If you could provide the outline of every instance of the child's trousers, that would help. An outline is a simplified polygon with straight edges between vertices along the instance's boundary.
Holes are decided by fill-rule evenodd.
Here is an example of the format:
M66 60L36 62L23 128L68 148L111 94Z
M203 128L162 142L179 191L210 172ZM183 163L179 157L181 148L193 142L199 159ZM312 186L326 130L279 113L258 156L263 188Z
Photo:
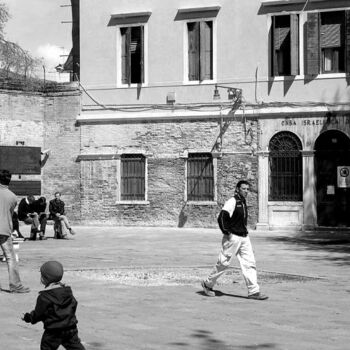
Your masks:
M65 349L70 350L85 350L84 346L82 345L79 337L78 336L78 331L76 327L72 329L64 330L60 329L56 330L45 330L41 340L41 350L54 350L58 349L61 344Z

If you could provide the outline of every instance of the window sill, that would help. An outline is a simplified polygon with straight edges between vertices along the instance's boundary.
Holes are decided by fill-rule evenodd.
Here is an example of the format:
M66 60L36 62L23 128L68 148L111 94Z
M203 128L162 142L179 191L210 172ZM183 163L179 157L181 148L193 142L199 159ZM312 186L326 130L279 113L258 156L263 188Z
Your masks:
M321 79L325 79L342 78L346 78L347 74L345 73L323 73L318 75L315 77Z
M307 78L320 79L337 79L346 78L348 74L344 73L322 73L324 74L312 75L304 75L288 76L274 76L269 78L270 81L286 81L299 80L303 80Z
M191 81L188 80L182 82L184 83L182 84L187 85L196 85L194 86L203 85L211 85L216 83L216 82L213 78L213 80L193 81L195 80Z
M192 206L196 205L201 206L216 206L217 204L217 202L215 201L189 201L185 204L189 205L193 205Z
M137 88L142 87L140 88L144 87L148 87L148 83L144 83L146 82L142 83L136 83L128 85L129 84L119 84L118 83L117 88L122 89Z
M288 75L284 76L273 76L268 79L271 81L283 81L296 80L300 80L304 79L305 76L303 75L297 75L295 76Z
M149 205L150 203L149 201L145 200L136 200L134 201L130 200L126 200L124 201L116 201L115 204L118 205Z

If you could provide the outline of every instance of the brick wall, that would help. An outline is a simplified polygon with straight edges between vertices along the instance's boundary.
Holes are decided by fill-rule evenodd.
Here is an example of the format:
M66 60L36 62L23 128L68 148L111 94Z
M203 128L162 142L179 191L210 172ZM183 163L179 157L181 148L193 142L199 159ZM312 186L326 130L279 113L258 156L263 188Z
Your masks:
M51 154L42 170L41 175L14 175L13 180L41 180L41 195L48 199L52 199L54 191L59 190L63 192L63 199L66 203L69 214L73 221L80 220L80 167L75 161L80 151L79 129L75 125L76 116L79 112L79 91L73 86L68 91L52 92L48 94L36 92L28 92L0 90L0 146L16 146L16 141L24 142L24 146L32 146L51 149Z
M76 160L80 152L80 135L79 128L75 122L80 109L80 101L79 94L76 90L75 92L53 94L46 96L45 103L44 123L45 127L44 132L44 141L43 148L52 150L49 158L42 170L42 177L43 181L42 190L48 197L52 199L55 192L59 190L62 194L62 199L66 204L66 210L69 214L69 218L73 221L80 221L80 167Z
M80 110L80 96L77 90L46 94L11 91L0 91L0 145L16 145L16 141L24 141L26 146L35 146L51 150L51 154L40 175L22 176L23 180L42 180L42 194L50 201L55 191L61 191L71 221L88 224L165 226L192 227L216 227L216 217L225 200L233 194L236 183L243 178L250 180L252 184L252 190L248 202L250 209L250 225L254 226L257 220L257 159L253 152L257 147L257 124L254 119L246 125L241 121L236 120L230 123L223 137L222 144L222 152L217 159L217 201L209 204L190 204L185 202L185 168L186 161L185 152L211 152L220 132L220 124L217 119L203 120L132 123L90 124L76 125L76 118ZM114 154L126 151L137 153L141 151L146 154L148 165L148 204L118 204L118 159L76 161L79 155L94 154ZM249 125L250 133L246 133Z
M250 132L246 135L247 126L241 121L231 122L223 138L222 145L222 153L217 162L217 187L218 199L217 203L196 205L185 203L184 199L185 185L185 151L194 152L211 152L220 131L220 123L216 120L199 120L193 121L176 120L164 122L93 124L94 125L82 124L81 129L82 154L114 154L118 152L131 151L137 153L141 151L146 154L148 165L148 204L117 204L118 180L118 159L100 160L81 160L82 198L81 205L83 222L89 224L97 223L102 220L105 224L124 225L158 225L198 227L217 227L216 217L223 204L234 192L236 183L243 178L251 181L252 189L248 202L250 209L249 225L254 226L257 221L257 159L253 151L257 149L257 124L255 120L249 122Z

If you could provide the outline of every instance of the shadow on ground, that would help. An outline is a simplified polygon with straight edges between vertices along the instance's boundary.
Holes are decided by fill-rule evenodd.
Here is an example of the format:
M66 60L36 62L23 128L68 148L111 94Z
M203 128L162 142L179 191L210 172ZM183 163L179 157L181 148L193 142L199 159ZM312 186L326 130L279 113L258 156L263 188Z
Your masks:
M204 330L196 330L189 336L194 340L199 341L199 344L195 344L196 349L206 350L210 350L214 349L219 350L247 350L270 349L276 349L276 344L272 343L268 343L247 345L230 345L221 340L215 338L212 332ZM179 348L183 348L193 346L192 341L188 342L175 342L168 344L174 346L178 346Z
M314 232L304 232L289 236L283 236L269 237L269 240L293 245L294 250L296 245L297 248L312 251L318 251L326 253L329 253L328 260L344 265L350 265L350 232L345 231L343 232ZM324 259L324 257L318 257L309 255L309 259Z

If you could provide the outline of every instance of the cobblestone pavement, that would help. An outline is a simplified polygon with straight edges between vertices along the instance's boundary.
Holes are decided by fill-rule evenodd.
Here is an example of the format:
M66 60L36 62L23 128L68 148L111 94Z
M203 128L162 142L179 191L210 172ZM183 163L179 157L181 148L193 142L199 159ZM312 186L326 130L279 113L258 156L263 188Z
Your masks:
M28 294L19 295L0 292L1 324L1 349L12 350L38 350L42 333L42 324L28 325L20 320L21 313L33 309L40 286L39 266L47 260L56 259L62 262L65 268L64 282L71 285L78 302L79 333L87 350L146 349L196 349L200 350L303 349L338 349L345 350L349 349L350 245L350 232L317 232L299 233L271 231L250 233L255 252L261 289L271 297L266 301L255 301L246 299L246 290L236 260L226 275L216 287L217 297L208 299L201 291L200 282L209 272L217 258L221 237L219 230L209 229L134 227L76 227L77 234L68 240L54 240L52 226L48 226L48 240L20 243L19 253L21 278L33 291ZM6 290L8 284L6 263L0 263L0 285ZM29 234L27 227L22 227L25 235Z

